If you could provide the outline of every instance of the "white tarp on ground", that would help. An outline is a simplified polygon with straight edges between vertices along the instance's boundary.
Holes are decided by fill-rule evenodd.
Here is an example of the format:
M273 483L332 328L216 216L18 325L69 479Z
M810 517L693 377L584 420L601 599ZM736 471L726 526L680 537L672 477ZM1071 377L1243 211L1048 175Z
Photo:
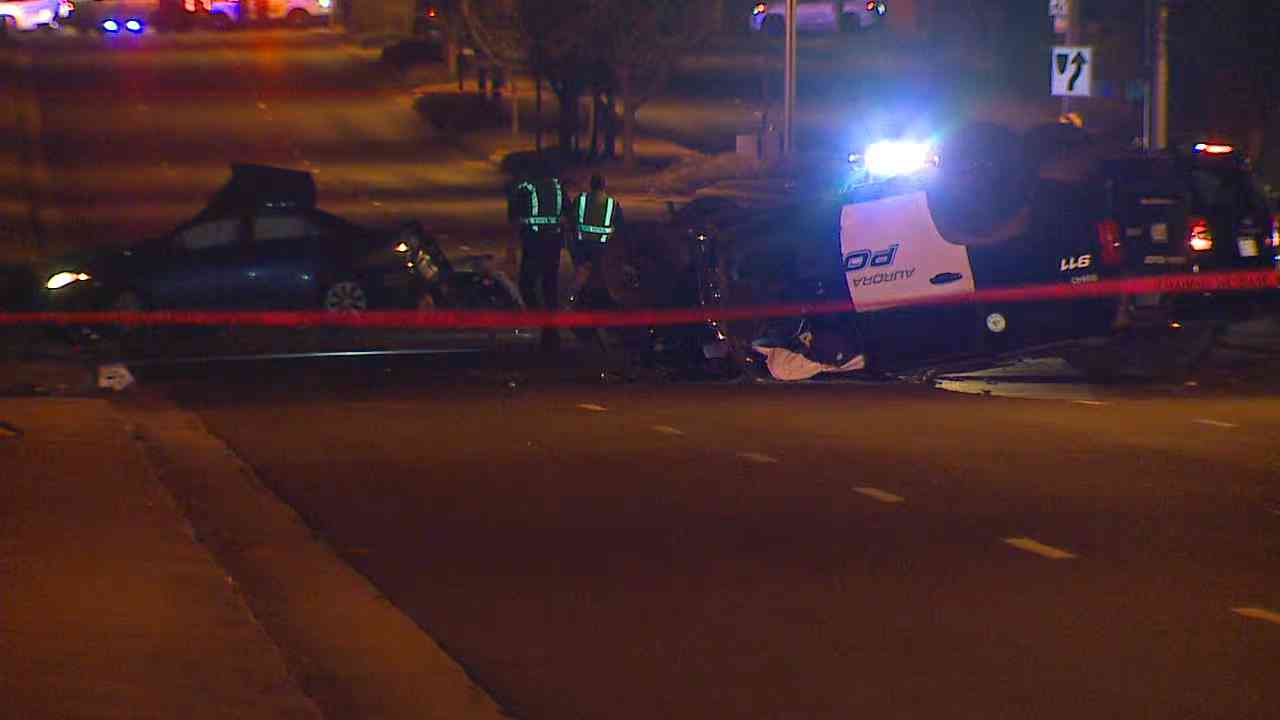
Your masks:
M819 363L799 353L780 347L771 347L760 345L754 345L753 350L765 357L767 367L772 377L778 380L787 381L807 380L822 373L841 373L866 369L866 357L860 354L853 357L847 362L838 366Z

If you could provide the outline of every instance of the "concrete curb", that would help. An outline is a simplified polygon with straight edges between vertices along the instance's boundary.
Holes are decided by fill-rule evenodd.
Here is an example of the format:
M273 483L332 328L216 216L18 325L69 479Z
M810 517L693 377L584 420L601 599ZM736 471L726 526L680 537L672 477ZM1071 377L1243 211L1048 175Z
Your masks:
M157 467L161 479L179 501L200 538L242 590L255 615L284 652L303 689L329 718L435 718L493 720L507 717L492 698L416 624L391 603L369 581L346 564L288 506L271 493L223 442L209 433L199 418L158 398L141 396L119 404L119 411L132 422Z

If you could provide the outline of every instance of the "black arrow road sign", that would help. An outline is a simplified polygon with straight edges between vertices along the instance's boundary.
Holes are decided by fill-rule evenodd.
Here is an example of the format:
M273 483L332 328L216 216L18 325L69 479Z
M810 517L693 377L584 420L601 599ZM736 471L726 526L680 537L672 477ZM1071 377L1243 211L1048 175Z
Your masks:
M1084 65L1088 62L1082 52L1077 52L1075 56L1071 59L1071 64L1075 66L1074 72L1068 82L1067 88L1068 92L1074 92L1076 83L1082 73ZM1060 55L1057 57L1061 58L1065 56ZM1063 72L1065 69L1059 72Z
M1057 72L1060 76L1066 73L1070 56L1068 53L1057 53L1055 57Z

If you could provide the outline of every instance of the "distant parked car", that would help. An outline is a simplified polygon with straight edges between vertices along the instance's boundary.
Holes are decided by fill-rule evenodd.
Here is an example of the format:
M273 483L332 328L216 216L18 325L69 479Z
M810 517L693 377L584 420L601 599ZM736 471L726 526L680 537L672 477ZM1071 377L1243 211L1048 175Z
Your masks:
M209 12L215 27L225 29L247 22L264 23L275 23L282 22L291 27L301 28L327 21L332 12L333 0L211 0Z
M207 0L79 0L74 13L68 22L84 30L94 30L109 35L141 35L151 28L159 30L185 30L195 28L207 19Z
M31 31L40 28L56 28L60 20L66 18L73 6L65 0L0 0L0 23L4 28L22 31Z
M888 0L874 0L868 3L861 0L797 0L796 28L798 32L850 32L872 27L878 23L888 11ZM774 0L774 2L759 2L753 8L750 20L752 29L771 35L780 35L785 31L787 23L787 0Z

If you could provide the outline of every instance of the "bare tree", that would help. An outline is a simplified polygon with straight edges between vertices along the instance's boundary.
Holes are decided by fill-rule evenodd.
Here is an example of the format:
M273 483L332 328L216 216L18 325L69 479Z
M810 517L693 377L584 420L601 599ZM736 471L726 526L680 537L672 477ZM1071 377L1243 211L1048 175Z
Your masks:
M627 166L635 166L636 111L665 86L674 64L703 42L716 26L717 4L683 0L460 0L462 14L477 49L508 70L526 62L540 80L545 78L560 100L560 149L567 155L572 154L578 131L578 101L584 90L612 95L615 88L622 103L623 125L623 153Z
M699 3L686 0L593 0L591 22L596 42L590 46L592 59L611 69L622 101L624 162L627 167L635 166L636 112L665 86L676 63L702 44L715 28L715 3Z

